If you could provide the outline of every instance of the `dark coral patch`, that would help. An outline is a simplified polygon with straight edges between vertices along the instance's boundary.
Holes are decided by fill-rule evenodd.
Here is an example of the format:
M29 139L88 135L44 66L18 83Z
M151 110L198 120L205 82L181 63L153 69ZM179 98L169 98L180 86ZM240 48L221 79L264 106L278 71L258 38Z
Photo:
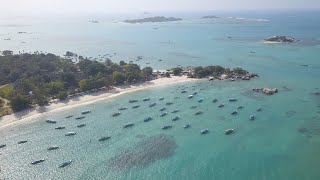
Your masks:
M294 116L297 112L293 110L289 110L291 111L287 111L285 114L286 117L289 118Z
M136 145L135 147L131 148L120 154L111 159L109 163L108 163L110 168L114 169L121 170L138 166L146 166L158 160L168 158L174 155L176 147L177 147L175 140L170 136L162 134L161 134L159 135L158 135L147 138Z

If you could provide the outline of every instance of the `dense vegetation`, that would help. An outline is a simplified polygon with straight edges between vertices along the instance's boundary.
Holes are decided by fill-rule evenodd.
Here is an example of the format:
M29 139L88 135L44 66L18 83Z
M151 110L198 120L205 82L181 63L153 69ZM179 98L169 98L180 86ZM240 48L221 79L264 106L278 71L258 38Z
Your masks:
M148 80L152 75L153 70L150 66L142 69L136 64L128 64L122 61L118 64L108 60L104 62L93 61L79 56L79 60L76 64L72 60L63 58L50 53L48 54L27 54L9 55L0 56L0 96L11 101L12 110L17 111L25 109L33 105L44 105L48 103L51 98L66 99L70 95L81 92L90 91L95 89L128 83L133 83Z
M153 68L147 67L141 69L139 65L122 61L118 64L108 59L104 62L93 61L79 56L75 56L69 52L68 54L78 58L77 64L70 59L66 58L62 58L53 54L41 54L37 53L33 54L22 54L14 55L11 50L6 53L2 52L3 56L0 56L0 97L10 101L5 108L1 107L4 103L0 101L0 117L2 109L2 114L6 114L11 111L9 103L13 111L19 111L30 107L36 105L44 106L52 99L60 99L62 100L81 92L90 92L105 87L109 87L115 85L129 84L133 83L142 82L153 78ZM237 78L243 76L247 76L248 72L240 68L231 69L220 66L209 66L203 67L199 66L191 70L188 76L194 78L202 78L210 76L219 77L223 74L233 78ZM166 78L171 76L170 71L174 75L181 75L185 71L181 67L177 67L165 72Z
M4 104L4 102L1 98L0 100L0 109L3 108Z
M183 69L179 67L176 67L172 69L173 74L176 76L176 75L180 75L183 71Z

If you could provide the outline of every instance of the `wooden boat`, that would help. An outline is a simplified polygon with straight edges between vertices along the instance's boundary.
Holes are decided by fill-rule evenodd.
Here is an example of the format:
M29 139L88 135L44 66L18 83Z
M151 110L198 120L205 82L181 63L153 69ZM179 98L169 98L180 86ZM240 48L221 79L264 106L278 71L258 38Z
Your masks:
M51 119L47 119L46 122L52 124L58 123L56 121Z
M172 128L172 125L166 125L161 128L164 130Z
M83 114L83 115L91 113L91 110L85 110L87 111L82 111L81 114Z
M180 117L179 116L175 116L172 120L172 121L176 121L180 119Z
M172 111L172 113L176 113L180 111L179 109Z
M244 105L240 105L237 109L243 109L244 107Z
M85 124L81 124L76 126L79 128L81 128L87 125Z
M68 132L64 135L67 136L73 136L77 134L74 132Z
M24 141L19 141L18 144L23 144L29 142L26 140L22 140Z
M199 111L195 113L195 115L199 115L203 113L202 111Z
M148 117L144 119L144 122L148 122L152 120L152 117Z
M186 129L191 127L191 124L189 123L185 125L182 127Z
M79 116L81 117L77 117L74 119L79 120L84 119L86 117L84 116Z
M113 113L112 116L113 117L119 116L121 113L119 112L115 112L117 113Z
M118 108L118 110L123 111L123 110L127 110L129 108L125 107L120 107L122 108Z
M52 146L46 149L49 151L54 150L55 150L59 148L58 146Z
M209 133L209 129L203 129L199 132L202 134L206 134Z
M159 116L163 117L167 115L167 112L164 112Z
M149 107L153 107L157 104L155 103L153 103L149 105Z
M232 134L233 132L234 134L234 129L227 129L226 131L225 129L225 134L228 135Z
M130 123L125 125L124 124L123 128L127 128L135 126L134 125L134 123Z
M237 111L233 111L232 113L231 111L231 115L235 115L239 113Z
M59 168L63 168L70 165L72 162L72 160L70 160L68 161L63 163L59 165Z
M143 101L145 102L146 101L150 101L150 98L144 98Z
M163 111L167 109L168 108L164 107L159 110L162 111Z
M238 100L237 98L229 98L229 102L234 102Z
M42 159L38 160L31 162L32 165L35 165L41 163L45 161L45 159Z
M98 140L99 142L103 142L111 138L111 136L105 136L107 137L103 137Z

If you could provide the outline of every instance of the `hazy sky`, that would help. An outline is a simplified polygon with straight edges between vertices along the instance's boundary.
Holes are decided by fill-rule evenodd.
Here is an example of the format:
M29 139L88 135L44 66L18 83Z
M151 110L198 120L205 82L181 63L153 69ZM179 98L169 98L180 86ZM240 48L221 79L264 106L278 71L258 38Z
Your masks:
M0 14L13 15L23 14L52 13L104 13L142 12L146 11L150 12L159 11L190 11L213 10L262 9L282 9L315 8L320 8L320 0L0 0L1 5Z

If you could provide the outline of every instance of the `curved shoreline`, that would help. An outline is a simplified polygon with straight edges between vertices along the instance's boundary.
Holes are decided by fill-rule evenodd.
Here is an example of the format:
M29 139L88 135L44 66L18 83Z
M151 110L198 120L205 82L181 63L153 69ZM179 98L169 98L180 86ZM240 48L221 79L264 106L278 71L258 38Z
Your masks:
M188 82L194 81L197 79L191 79L184 76L174 76L170 78L161 78L157 79L141 84L129 86L121 86L107 92L101 92L90 94L75 98L69 100L64 102L62 101L54 102L47 106L34 108L20 112L5 116L0 118L0 129L3 128L14 125L18 125L24 123L30 122L32 119L40 116L45 113L50 112L60 111L80 106L82 106L109 99L111 99L121 95L138 91L156 87Z

